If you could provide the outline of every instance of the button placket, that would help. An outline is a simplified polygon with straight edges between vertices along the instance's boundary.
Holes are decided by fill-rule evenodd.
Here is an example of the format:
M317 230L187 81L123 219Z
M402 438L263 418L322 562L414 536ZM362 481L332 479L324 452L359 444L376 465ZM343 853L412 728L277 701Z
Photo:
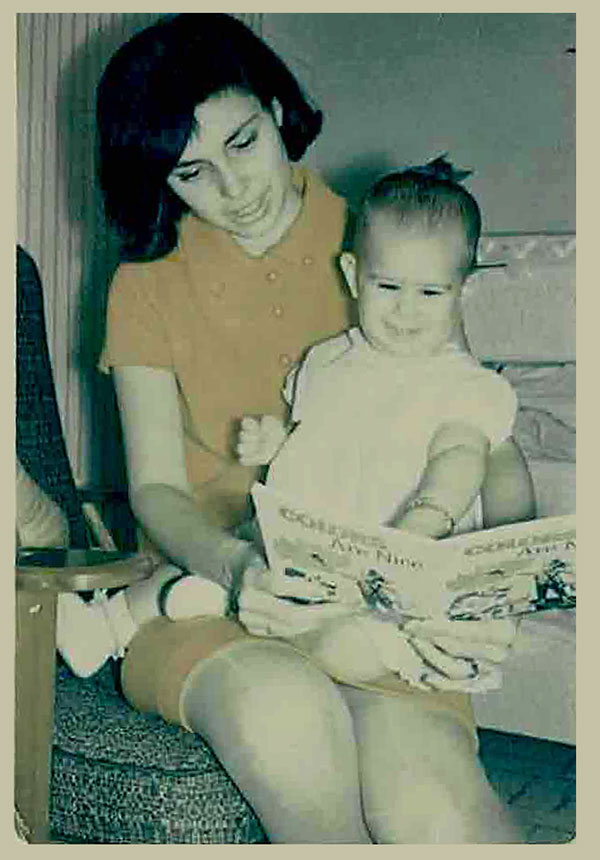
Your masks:
M266 273L265 278L271 285L277 288L278 295L280 290L283 286L283 282L278 271L271 267ZM284 307L280 301L276 300L275 303L271 304L270 311L271 316L276 319L281 319L284 314Z

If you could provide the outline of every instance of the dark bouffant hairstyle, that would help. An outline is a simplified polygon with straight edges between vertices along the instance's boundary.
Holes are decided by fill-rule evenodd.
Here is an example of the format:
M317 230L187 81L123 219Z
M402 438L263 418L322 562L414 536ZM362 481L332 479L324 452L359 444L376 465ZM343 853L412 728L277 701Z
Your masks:
M376 212L389 212L399 225L418 226L427 229L435 229L457 220L462 224L465 234L465 250L464 271L467 276L477 266L477 249L481 231L482 221L480 209L475 199L460 183L471 171L456 170L443 155L422 166L415 166L383 176L373 185L364 198L356 227L355 242L360 242L369 225L370 216Z
M123 258L131 260L149 260L164 256L176 246L178 221L187 207L166 184L167 177L177 162L193 130L195 108L210 96L228 89L236 89L253 95L269 110L275 98L281 104L283 115L280 131L290 161L298 161L322 129L322 113L310 104L294 76L278 56L242 22L229 14L193 13L165 16L156 23L135 35L117 50L104 71L97 92L97 116L99 155L99 175L107 217L120 235Z

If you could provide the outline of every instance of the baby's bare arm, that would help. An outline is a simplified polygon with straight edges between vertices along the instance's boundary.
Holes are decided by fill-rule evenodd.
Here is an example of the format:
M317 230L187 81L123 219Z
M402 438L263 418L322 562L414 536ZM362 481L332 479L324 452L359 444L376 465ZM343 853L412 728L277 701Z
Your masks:
M444 425L438 429L430 445L426 465L416 495L417 504L399 516L393 526L409 531L436 538L446 536L453 526L467 511L480 491L485 475L489 450L489 442L486 436L473 426L456 423Z

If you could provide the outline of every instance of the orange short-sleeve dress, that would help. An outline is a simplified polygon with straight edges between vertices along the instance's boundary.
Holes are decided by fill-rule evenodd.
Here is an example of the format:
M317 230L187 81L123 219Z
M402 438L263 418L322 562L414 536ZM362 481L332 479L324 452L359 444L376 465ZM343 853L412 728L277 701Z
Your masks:
M243 415L268 413L283 416L286 408L280 392L286 372L309 345L347 327L349 307L337 262L345 226L346 204L309 171L297 168L295 178L303 187L303 208L283 240L259 258L250 257L228 234L189 214L182 219L178 247L164 258L147 263L125 263L117 270L109 294L106 340L99 367L139 365L171 369L177 378L184 425L187 474L199 503L209 520L219 525L232 526L244 515L247 490L257 475L255 469L239 465L230 449L236 423Z

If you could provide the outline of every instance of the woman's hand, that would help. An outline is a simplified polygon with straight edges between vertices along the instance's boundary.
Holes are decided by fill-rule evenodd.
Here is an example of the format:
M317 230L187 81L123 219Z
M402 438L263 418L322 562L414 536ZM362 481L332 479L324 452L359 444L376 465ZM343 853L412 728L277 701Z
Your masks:
M317 630L333 619L351 615L356 609L352 605L331 600L323 597L317 603L313 594L303 596L302 591L304 586L300 583L294 583L293 592L282 578L271 571L257 553L250 561L245 570L238 600L238 617L241 624L253 635L290 639L295 636Z

